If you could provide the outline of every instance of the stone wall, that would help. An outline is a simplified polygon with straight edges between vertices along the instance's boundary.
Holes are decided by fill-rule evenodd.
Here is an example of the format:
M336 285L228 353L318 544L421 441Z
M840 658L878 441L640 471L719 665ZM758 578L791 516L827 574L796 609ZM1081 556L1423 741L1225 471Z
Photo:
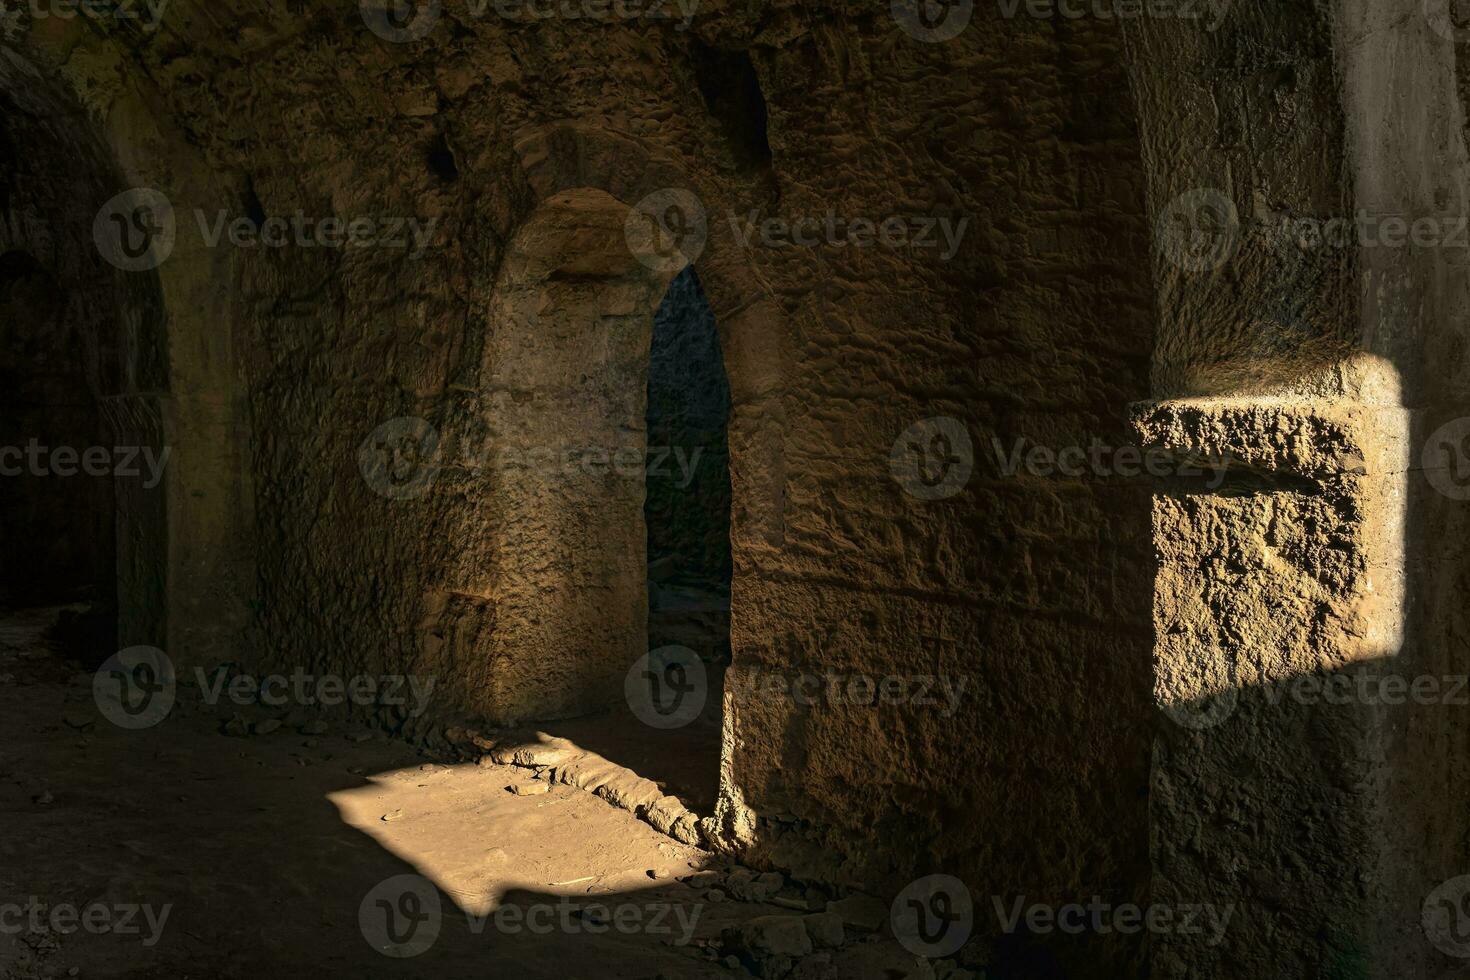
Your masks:
M433 675L441 701L403 733L422 738L460 711L499 721L581 712L618 696L618 677L643 645L643 485L507 480L466 462L487 445L591 436L641 447L651 317L677 269L638 262L625 222L651 194L676 189L697 201L703 232L688 250L718 328L730 390L731 654L719 811L705 829L751 861L889 894L922 873L959 876L977 901L976 932L1010 954L1136 976L1144 943L1128 936L1002 935L991 902L1249 899L1257 912L1223 951L1157 943L1158 970L1269 972L1276 951L1302 961L1324 940L1350 965L1388 955L1371 911L1391 901L1402 917L1420 883L1464 858L1446 844L1427 868L1371 891L1354 875L1388 873L1381 832L1455 839L1451 801L1397 824L1459 767L1403 766L1390 778L1373 753L1444 758L1460 744L1442 719L1397 742L1371 713L1260 714L1250 701L1212 737L1155 713L1208 692L1390 655L1402 636L1440 637L1459 573L1429 545L1447 505L1421 492L1403 518L1402 407L1453 417L1461 346L1453 330L1422 348L1400 328L1421 315L1430 335L1464 308L1448 268L1364 280L1361 256L1303 248L1279 233L1281 219L1458 200L1460 174L1412 174L1371 135L1389 123L1371 107L1396 104L1411 146L1458 145L1450 52L1441 45L1396 62L1389 49L1404 30L1343 5L1239 3L1219 26L1020 16L977 5L970 26L944 42L874 4L705 3L690 23L510 19L446 3L439 23L387 40L357 10L177 1L166 32L57 20L28 24L22 47L89 116L127 184L157 188L179 215L176 251L155 273L168 324L168 398L160 414L179 460L167 492L169 649L178 661ZM1123 448L1142 438L1184 456L1218 450L1246 459L1223 490L1012 463L1029 449ZM960 693L953 705L759 698L749 683L770 677L930 679ZM245 239L295 215L368 220L376 240L352 247L210 243L211 229L242 219ZM1198 190L1232 229L1225 257L1178 248ZM1319 780L1282 788L1306 752L1330 761ZM1326 821L1307 850L1281 852L1296 826ZM1394 613L1405 554L1421 587ZM1404 93L1433 96L1441 117L1414 116ZM1406 80L1402 64L1434 64L1433 85ZM875 235L889 218L922 242ZM63 221L86 229L91 203Z
M250 644L228 655L346 673L387 671L435 674L448 711L493 704L502 675L486 668L513 604L494 570L505 558L492 490L451 465L416 499L385 499L363 480L358 450L385 421L424 419L452 461L484 420L484 392L494 376L505 266L524 223L556 192L595 187L628 208L663 187L691 190L707 215L708 244L694 260L720 330L731 389L732 647L737 669L825 674L930 675L968 684L952 717L928 707L731 705L721 828L752 857L880 890L938 869L964 877L978 895L1138 894L1147 877L1143 818L1147 769L1147 499L1138 485L1002 473L991 438L1060 446L1128 440L1123 405L1144 393L1151 325L1141 173L1114 25L1003 20L989 13L949 44L919 41L878 8L711 5L688 33L666 24L509 23L447 7L442 28L413 43L388 44L351 18L178 4L168 11L178 29L146 36L85 25L55 43L63 73L130 146L129 170L180 200L179 255L161 268L168 289L202 288L229 303L221 318L248 408L249 439L218 444L244 454L255 541ZM422 249L207 247L204 231L220 216L261 222L294 215L415 219L429 232ZM892 477L889 455L907 428L936 415L959 420L976 451L972 479L950 500L919 500ZM831 214L840 232L855 220L903 219L921 243L799 245L750 226ZM723 98L711 75L743 79L740 98ZM204 165L212 183L169 180Z
M1444 384L1457 373L1464 302L1463 252L1407 231L1425 221L1447 233L1464 210L1463 119L1453 36L1430 3L1237 5L1223 30L1206 36L1177 25L1148 25L1132 47L1131 65L1150 177L1150 209L1161 229L1157 283L1161 317L1153 374L1157 403L1137 407L1141 435L1181 454L1216 452L1231 460L1226 483L1215 493L1165 492L1154 503L1154 537L1162 565L1155 586L1155 692L1171 724L1156 741L1152 800L1154 894L1170 902L1231 904L1236 914L1226 940L1209 946L1174 936L1156 943L1155 967L1170 976L1266 976L1317 971L1332 976L1451 976L1457 969L1428 918L1437 891L1464 872L1465 750L1459 709L1444 699L1463 667L1456 603L1443 601L1463 575L1436 543L1464 518L1436 484L1450 438L1434 438L1434 426L1459 413ZM1191 215L1212 219L1192 240L1169 230Z

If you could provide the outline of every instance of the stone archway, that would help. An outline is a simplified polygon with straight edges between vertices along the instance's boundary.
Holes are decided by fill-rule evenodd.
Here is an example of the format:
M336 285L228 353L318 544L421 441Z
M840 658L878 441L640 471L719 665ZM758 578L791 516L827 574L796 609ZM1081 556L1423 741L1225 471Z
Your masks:
M30 586L16 597L34 605L86 597L90 605L64 634L76 655L100 662L122 645L167 643L167 487L163 482L170 455L162 416L169 386L165 314L157 275L129 274L108 263L94 240L95 215L126 186L109 152L80 111L40 77L25 77L12 61L0 69L0 90L7 105L0 170L5 220L0 227L5 302L12 313L29 312L30 317L7 316L2 344L8 395L6 448L19 441L31 448L21 472L6 474L4 507L15 526L28 526L42 543L34 553L40 567L22 571Z
M32 61L9 49L0 61L0 95L9 103L0 160L6 186L0 251L31 256L64 296L63 325L73 333L88 399L96 404L107 455L118 468L140 473L109 477L113 496L118 645L158 645L178 664L228 661L239 656L255 584L251 544L251 485L245 464L246 416L234 354L234 305L221 283L233 281L227 250L209 248L193 234L191 213L218 199L218 189L195 151L156 120L145 99L131 91L112 92L105 125L97 123L97 106L84 108L74 89L81 80L55 70L51 49L36 47ZM107 233L138 232L134 219L150 229L141 251Z
M657 222L660 194L714 214L713 196L680 167L633 140L591 127L566 124L531 133L517 143L522 204L494 279L485 281L485 332L477 391L445 446L446 482L465 498L453 522L461 551L441 587L428 596L421 628L423 662L453 685L452 696L469 715L502 723L573 717L625 699L624 680L633 662L647 652L642 425L652 321L673 277L692 263L717 328L730 399L728 427L731 575L730 626L733 661L766 639L748 634L741 615L745 577L781 542L784 489L781 315L722 222L702 222L697 246ZM723 719L719 788L723 826L741 823L732 717L714 679L708 712ZM620 476L613 465L617 448L638 460L637 480Z
M50 479L51 457L61 446L67 456L81 447L101 447L104 442L101 408L91 389L86 370L87 339L75 319L77 311L53 274L31 252L12 250L0 255L0 395L4 405L0 418L5 431L0 437L0 507L7 527L26 528L31 538L28 562L8 562L0 567L0 604L21 607L82 600L93 604L90 618L105 636L115 633L116 582L114 493L111 479ZM69 472L78 462L64 458L63 468Z
M590 713L621 699L623 676L647 648L646 546L643 516L645 439L643 430L652 317L674 271L645 265L627 244L628 207L602 191L589 188L560 192L545 201L515 237L496 288L482 372L485 438L475 457L490 482L493 588L499 599L491 649L487 714L494 719L555 719Z

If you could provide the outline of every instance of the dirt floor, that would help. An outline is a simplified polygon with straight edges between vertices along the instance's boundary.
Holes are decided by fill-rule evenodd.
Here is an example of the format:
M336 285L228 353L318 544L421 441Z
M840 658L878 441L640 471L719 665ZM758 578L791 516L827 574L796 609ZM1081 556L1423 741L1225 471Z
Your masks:
M722 932L765 916L821 910L829 897L786 884L772 901L735 901L733 880L754 874L660 834L631 814L571 785L550 785L525 768L430 761L405 744L365 729L319 731L321 722L236 735L219 708L181 699L167 718L152 728L128 731L103 718L93 697L93 674L47 649L42 633L56 613L43 611L0 621L0 956L0 977L369 977L686 978L772 972L719 940ZM871 943L810 957L801 976L933 977L928 966L881 946Z
M658 783L669 794L679 797L687 807L702 816L713 815L718 786L720 755L720 708L723 691L723 666L706 664L707 694L702 712L687 725L666 729L653 728L641 722L623 702L610 711L584 717L543 723L538 727L548 735L563 738Z

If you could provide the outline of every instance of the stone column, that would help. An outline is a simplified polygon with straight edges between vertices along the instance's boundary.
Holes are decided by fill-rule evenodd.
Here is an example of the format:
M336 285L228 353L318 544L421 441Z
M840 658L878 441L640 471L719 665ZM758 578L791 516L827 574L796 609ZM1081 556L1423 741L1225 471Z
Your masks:
M1380 910L1373 879L1384 800L1382 744L1388 717L1378 693L1381 679L1396 673L1402 626L1403 538L1408 413L1392 406L1296 399L1243 398L1159 402L1135 407L1135 424L1145 444L1169 449L1182 465L1155 498L1153 520L1159 566L1154 595L1155 694L1163 719L1154 747L1151 800L1153 903L1172 909L1173 928L1154 930L1155 975L1166 978L1366 976ZM1209 460L1195 477L1184 460ZM1183 925L1192 908L1198 932Z

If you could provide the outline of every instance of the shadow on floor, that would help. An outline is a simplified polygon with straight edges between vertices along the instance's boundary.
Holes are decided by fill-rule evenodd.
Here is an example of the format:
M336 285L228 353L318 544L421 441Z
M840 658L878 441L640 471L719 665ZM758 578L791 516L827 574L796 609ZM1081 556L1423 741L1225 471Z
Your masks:
M434 764L405 745L345 729L310 737L290 728L244 738L221 734L218 709L181 700L163 723L137 732L116 727L97 711L88 674L39 647L34 621L0 628L0 878L0 976L156 977L193 978L257 977L704 977L730 974L707 957L699 942L755 909L703 903L699 892L675 879L710 861L709 855L671 842L625 813L569 786L521 797L506 788L531 782L527 770ZM112 931L75 929L64 908L100 905ZM400 951L427 936L436 924L433 944L413 958L397 959L376 950L370 940ZM524 911L479 919L494 899Z

